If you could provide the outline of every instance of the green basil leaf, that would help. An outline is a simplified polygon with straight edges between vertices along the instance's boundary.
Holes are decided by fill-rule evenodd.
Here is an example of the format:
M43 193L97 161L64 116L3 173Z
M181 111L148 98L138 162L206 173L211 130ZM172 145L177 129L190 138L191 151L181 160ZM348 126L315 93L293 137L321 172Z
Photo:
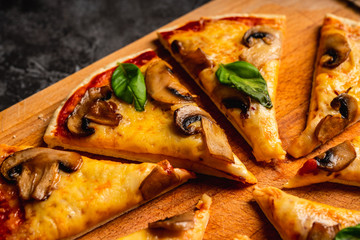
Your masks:
M249 63L244 61L237 61L232 63L224 65L220 64L219 68L216 72L216 75L219 81L223 84L231 87L243 92L259 102L262 105L267 108L272 108L272 103L268 91L266 82L256 67Z
M146 102L146 87L144 77L139 68L135 64L127 63L120 63L113 73L111 80L111 85L114 92L117 97L126 102L130 104L134 103L135 109L138 111L144 111L144 107Z
M343 230L339 231L335 237L335 240L359 240L360 238L360 224L358 224L358 225L342 229Z

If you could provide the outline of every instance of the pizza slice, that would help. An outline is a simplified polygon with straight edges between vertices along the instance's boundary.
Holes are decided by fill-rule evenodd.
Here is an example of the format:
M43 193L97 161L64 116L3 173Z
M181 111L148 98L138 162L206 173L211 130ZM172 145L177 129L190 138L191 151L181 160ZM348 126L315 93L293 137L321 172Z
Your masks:
M181 83L177 75L171 70L171 66L157 56L153 50L148 50L122 60L117 60L87 77L69 96L55 112L44 136L44 141L51 147L60 146L64 148L144 162L158 162L166 158L173 166L188 169L200 173L228 178L246 183L256 183L256 179L232 151L224 131L209 114L195 103L194 96Z
M360 211L350 210L331 206L296 197L273 187L267 187L265 188L256 188L253 193L255 199L267 217L277 230L283 240L305 239L308 240L332 240L340 230L360 223Z
M329 14L325 17L321 33L315 66L308 118L305 130L295 139L287 151L294 157L298 157L305 156L321 144L323 144L337 135L344 131L345 128L354 124L360 119L359 102L359 97L360 83L358 77L360 73L358 64L360 56L360 41L358 37L360 33L360 24L357 22Z
M334 182L349 185L360 186L360 137L356 137L350 141L348 140L342 143L311 159L308 159L298 171L295 176L288 181L283 187L292 188L304 186L316 183L327 182Z
M165 160L156 164L151 163L131 164L109 161L100 161L81 156L77 153L38 147L30 148L13 147L5 145L0 145L0 161L1 165L0 190L0 239L73 239L162 194L194 177L194 175L186 170L174 168Z
M208 18L202 18L197 21L192 21L174 28L161 30L158 34L161 43L184 68L229 120L253 149L253 153L257 161L269 162L274 159L284 159L286 154L282 147L278 132L275 108L276 91L281 53L282 39L284 33L285 17L280 15L244 15L233 15Z
M210 213L211 199L208 195L204 194L196 206L196 209L179 215L152 223L149 224L148 228L141 230L127 236L119 238L118 240L174 240L178 239L185 240L202 240L210 217Z

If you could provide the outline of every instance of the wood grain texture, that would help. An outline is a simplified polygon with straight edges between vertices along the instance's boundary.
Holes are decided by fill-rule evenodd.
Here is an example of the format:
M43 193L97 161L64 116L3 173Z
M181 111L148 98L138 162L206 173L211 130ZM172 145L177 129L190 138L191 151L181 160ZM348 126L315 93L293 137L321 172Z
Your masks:
M273 0L269 1L257 0L219 0L213 1L165 26L168 27L204 16L211 16L229 13L264 13L283 14L287 16L287 24L280 69L276 106L280 134L285 150L294 137L298 136L305 126L311 88L312 76L319 31L324 15L330 13L358 20L360 15L345 2L332 0ZM184 84L199 96L199 102L219 123L225 130L234 151L259 180L258 187L269 186L280 187L294 174L305 159L295 160L291 159L279 166L271 166L256 163L251 153L251 149L232 126L178 65L171 60L168 53L161 48L154 32L123 48L17 104L0 113L0 143L19 145L44 145L42 137L53 111L74 87L86 76L98 68L118 58L126 56L150 47L158 49L160 55L169 60L185 79ZM198 178L158 198L143 206L120 217L80 238L83 239L113 239L145 227L150 222L184 212L194 207L203 192L213 197L210 220L204 239L231 239L237 234L245 234L254 239L281 239L252 198L252 186L247 186L228 180L204 176ZM337 206L360 210L359 188L326 183L286 191L297 196ZM360 133L360 124L356 124L342 134L309 155L312 156L346 139L352 138Z

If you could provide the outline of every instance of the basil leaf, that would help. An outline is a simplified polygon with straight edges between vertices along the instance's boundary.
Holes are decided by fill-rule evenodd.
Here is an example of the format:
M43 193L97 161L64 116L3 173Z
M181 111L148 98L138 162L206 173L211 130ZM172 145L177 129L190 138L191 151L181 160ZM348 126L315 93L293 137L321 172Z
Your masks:
M134 103L135 109L138 111L144 111L144 107L146 102L146 87L144 77L139 68L135 64L127 63L120 63L113 73L111 79L111 85L114 92L117 97L126 102L130 104Z
M220 64L219 68L216 72L216 75L219 81L223 84L231 87L243 92L259 102L262 105L267 108L271 108L273 107L268 91L266 82L256 67L249 63L244 61L237 61L232 63L224 65Z
M358 224L358 225L342 229L343 230L339 231L335 237L335 240L359 240L360 238L360 224Z

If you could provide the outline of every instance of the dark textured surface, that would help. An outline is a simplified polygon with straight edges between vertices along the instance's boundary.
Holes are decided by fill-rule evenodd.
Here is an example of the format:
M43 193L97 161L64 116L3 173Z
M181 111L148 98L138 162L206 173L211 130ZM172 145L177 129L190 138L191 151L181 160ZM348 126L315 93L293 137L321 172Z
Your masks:
M160 27L209 1L210 0L107 0L0 0L0 111L43 89L82 68Z

